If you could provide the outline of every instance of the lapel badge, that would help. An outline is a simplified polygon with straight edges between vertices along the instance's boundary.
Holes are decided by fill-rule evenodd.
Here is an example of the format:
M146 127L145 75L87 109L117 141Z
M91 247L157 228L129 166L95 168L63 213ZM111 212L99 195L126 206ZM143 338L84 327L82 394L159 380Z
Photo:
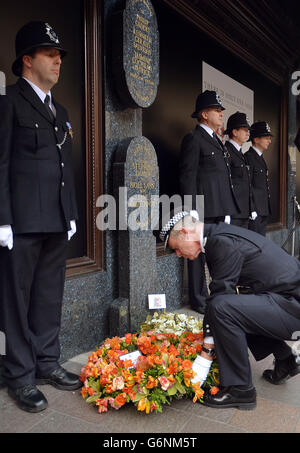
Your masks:
M71 124L68 122L66 122L66 124L68 128L70 137L73 139L73 132Z

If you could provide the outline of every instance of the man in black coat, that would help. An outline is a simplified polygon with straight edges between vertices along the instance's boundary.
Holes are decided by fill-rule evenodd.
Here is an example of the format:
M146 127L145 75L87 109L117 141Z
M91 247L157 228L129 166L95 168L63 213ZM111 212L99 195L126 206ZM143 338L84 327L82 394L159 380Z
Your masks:
M239 208L234 194L228 158L228 153L215 132L222 126L224 108L218 95L215 91L206 90L197 97L195 111L191 116L199 121L194 131L185 136L182 143L179 164L179 171L180 187L182 197L188 195L192 197L192 205L189 209L196 209L196 195L204 195L204 202L205 222L213 223L226 220L225 218L239 213ZM205 282L204 263L204 257L202 256L193 263L188 261L189 297L192 308L202 313L204 312L206 298L208 294Z
M66 52L61 47L57 36L49 24L42 22L29 22L19 31L16 38L16 59L12 67L14 74L20 77L16 84L7 88L7 96L0 96L0 296L0 328L6 335L6 355L4 359L4 376L9 395L15 399L21 409L31 412L39 412L47 407L47 400L35 385L48 383L65 390L73 390L81 386L77 376L64 370L58 363L60 355L59 337L66 259L67 243L76 230L77 209L72 167L72 131L66 110L52 98L51 89L59 80L61 61Z
M231 217L231 224L245 228L248 228L250 218L256 218L257 214L255 211L252 193L250 170L247 160L242 151L242 146L248 139L250 126L246 114L241 112L237 112L230 116L227 123L227 127L224 133L228 135L229 139L225 144L225 146L230 155L229 159L231 172L232 181L234 188L234 192L241 212Z
M258 215L254 220L250 220L248 228L265 236L269 216L271 213L270 192L267 165L263 157L263 153L269 148L272 136L270 126L265 122L256 122L251 126L250 133L250 140L252 141L252 145L249 150L244 154L250 166L252 190L255 206L255 210Z
M256 392L252 382L248 353L248 346L256 360L262 360L270 354L275 355L275 366L273 370L264 370L263 377L272 384L281 384L288 378L300 373L300 363L284 340L295 340L300 333L300 263L271 241L252 231L221 222L217 224L204 224L193 219L188 211L169 220L160 230L160 237L170 248L175 250L178 256L194 260L201 252L205 253L212 280L210 287L210 294L203 322L205 338L212 336L211 342L215 347L219 365L222 390L214 396L206 395L204 400L207 405L213 407L237 407L241 409L253 409L256 405ZM237 294L237 285L248 286L252 289L252 294Z

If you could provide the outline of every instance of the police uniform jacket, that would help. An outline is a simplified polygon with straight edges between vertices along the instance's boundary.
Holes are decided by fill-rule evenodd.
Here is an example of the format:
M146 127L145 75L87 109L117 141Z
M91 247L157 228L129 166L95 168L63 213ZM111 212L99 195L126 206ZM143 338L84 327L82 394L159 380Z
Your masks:
M204 224L204 234L207 238L205 249L206 259L212 280L210 287L210 299L219 294L236 294L236 285L251 287L252 293L269 296L287 312L300 320L300 264L298 260L287 253L270 240L261 235L249 230L220 222L219 224Z
M193 208L196 209L195 200L195 195L204 195L204 209L205 217L219 217L227 215L235 215L240 212L235 198L228 160L226 157L226 151L221 143L212 138L201 126L197 126L194 131L185 136L182 143L179 164L179 174L181 193L183 195L192 195L193 199Z
M255 150L251 146L250 149L244 154L250 166L251 180L253 195L255 206L255 210L259 216L267 216L271 214L270 193L268 175L268 169L265 161L263 156L259 156Z
M19 79L15 85L8 87L6 96L0 96L0 225L12 225L14 233L57 232L67 231L70 227L70 220L77 219L77 209L72 167L72 141L68 124L68 116L66 110L53 99L56 110L56 119L53 123L45 106L29 84L23 79Z
M245 156L242 152L237 150L231 142L227 141L225 144L225 146L230 155L229 159L230 163L231 176L235 195L241 212L233 217L237 218L248 218L251 212L255 210L254 205L252 193L250 169L247 160Z

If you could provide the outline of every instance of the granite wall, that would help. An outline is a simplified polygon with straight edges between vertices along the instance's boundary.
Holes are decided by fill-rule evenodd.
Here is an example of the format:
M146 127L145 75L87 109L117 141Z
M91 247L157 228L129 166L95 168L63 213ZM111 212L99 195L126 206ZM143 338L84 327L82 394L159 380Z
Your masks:
M61 337L62 361L83 352L91 350L100 344L103 339L109 335L109 323L110 307L113 301L118 298L118 247L123 245L118 243L118 233L113 231L104 232L104 269L100 272L72 278L66 279L62 320ZM105 121L103 144L103 169L104 193L113 194L113 165L115 153L119 143L125 139L142 135L142 108L126 108L120 101L117 96L112 77L112 59L111 48L114 37L113 33L112 20L113 13L125 3L119 0L105 0L104 5L104 26L103 49L104 71L104 99ZM179 308L182 304L183 270L183 262L173 254L168 256L159 257L156 261L157 269L157 293L166 293L168 311Z

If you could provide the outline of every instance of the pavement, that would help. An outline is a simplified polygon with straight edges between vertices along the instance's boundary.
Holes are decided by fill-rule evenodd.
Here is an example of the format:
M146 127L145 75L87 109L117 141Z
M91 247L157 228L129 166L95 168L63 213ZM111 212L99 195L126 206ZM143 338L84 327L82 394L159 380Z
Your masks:
M189 433L300 433L300 375L290 379L285 384L276 386L264 381L261 376L264 369L273 367L273 358L269 357L261 362L256 362L249 351L252 368L253 379L257 392L257 408L251 411L241 411L237 409L212 409L185 399L173 402L170 406L165 406L162 413L148 415L137 411L133 405L126 405L118 411L111 409L105 414L99 414L96 408L86 403L80 395L80 391L60 391L48 385L39 386L48 400L50 406L41 413L31 414L20 410L12 399L8 396L6 387L0 390L0 433L78 433L87 434L92 433L117 435L126 437L126 433L156 433L160 433L184 436ZM89 352L72 358L62 365L71 372L79 373L81 369L87 362ZM182 312L198 316L198 314L187 308L182 308L176 312Z

